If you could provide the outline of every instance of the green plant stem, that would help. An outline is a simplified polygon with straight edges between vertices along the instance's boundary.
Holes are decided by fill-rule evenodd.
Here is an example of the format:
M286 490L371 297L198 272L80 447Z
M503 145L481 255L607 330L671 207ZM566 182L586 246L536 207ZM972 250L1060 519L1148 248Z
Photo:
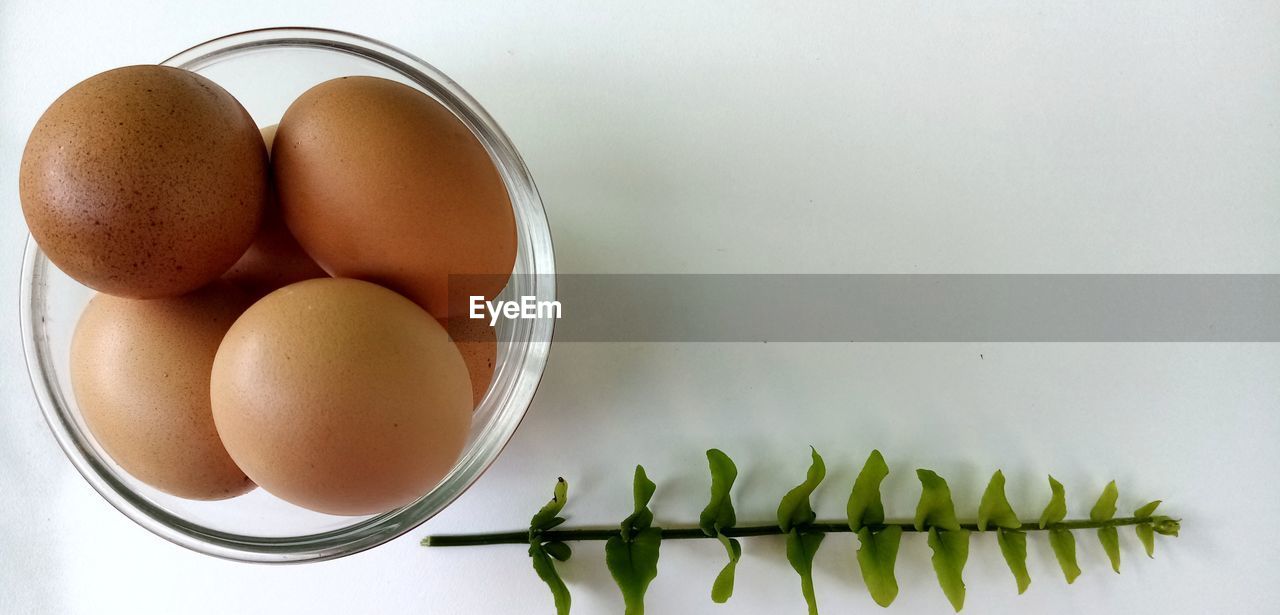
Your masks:
M496 533L428 536L421 541L422 546L436 547L493 545L502 544L529 544L529 535L527 531ZM1049 524L1043 528L1036 522L1023 522L1019 530L1024 531L1044 531L1058 529L1087 529L1136 525L1142 523L1150 523L1153 518L1123 517L1103 521L1081 520L1070 520ZM619 529L591 528L576 529L558 529L541 533L541 541L602 541L619 535ZM787 534L776 525L756 525L723 529L723 535L730 537L743 537ZM699 527L687 528L662 528L661 535L664 540L693 539L710 538ZM806 526L807 531L826 533L852 532L846 522L816 522ZM912 522L902 521L866 526L874 530L890 526L900 527L905 533L918 531ZM961 528L975 532L980 531L975 523L963 523ZM1000 528L989 525L985 531L993 532Z

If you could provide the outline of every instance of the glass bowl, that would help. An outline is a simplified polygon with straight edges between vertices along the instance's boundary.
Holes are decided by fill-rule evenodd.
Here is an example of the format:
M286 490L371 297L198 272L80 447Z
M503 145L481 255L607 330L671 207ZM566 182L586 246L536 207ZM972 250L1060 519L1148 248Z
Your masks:
M75 402L68 376L70 340L79 315L93 293L52 266L33 240L28 240L23 263L20 316L27 365L38 402L57 441L84 478L110 503L134 521L165 539L199 552L233 560L275 563L315 561L345 556L390 541L431 518L466 490L498 456L528 409L544 369L552 336L553 320L506 320L500 323L497 363L492 385L475 411L467 445L453 468L436 487L411 504L383 514L364 517L331 516L298 508L257 489L237 498L211 502L185 500L155 490L129 476L106 455L85 426ZM275 124L295 97L319 82L346 75L370 75L397 80L427 93L453 111L483 143L505 182L515 213L518 246L514 272L503 298L534 296L540 301L555 299L553 250L548 223L531 175L513 145L491 117L464 90L437 69L403 51L365 37L337 31L303 28L274 28L239 33L208 41L169 58L163 64L195 71L210 78L235 95L260 125Z

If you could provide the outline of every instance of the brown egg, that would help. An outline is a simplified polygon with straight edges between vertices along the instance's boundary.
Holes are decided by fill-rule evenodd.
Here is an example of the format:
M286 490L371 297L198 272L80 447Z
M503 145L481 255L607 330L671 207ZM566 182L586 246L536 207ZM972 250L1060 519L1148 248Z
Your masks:
M146 484L176 496L202 500L224 499L245 493L254 486L226 452L214 427L208 392L212 364L223 335L249 303L244 293L230 284L218 282L193 293L175 298L140 300L97 294L82 313L72 339L70 373L75 396L85 423L100 445L124 470Z
M282 287L299 281L328 276L299 245L285 225L276 200L271 198L265 208L262 223L255 241L223 277L244 289L256 299ZM262 129L262 136L269 152L276 129L276 124Z
M213 417L228 452L251 478L270 493L297 505L329 514L357 515L383 512L409 503L427 492L449 472L463 448L470 428L471 391L465 364L443 328L421 308L400 295L371 283L348 279L316 279L297 283L273 292L250 307L229 330L214 360L211 387Z
M53 263L82 284L113 295L140 298L174 296L197 289L224 273L253 241L267 197L268 163L260 134L250 116L231 95L208 79L188 71L158 66L130 66L101 73L76 85L56 100L38 121L29 138L20 165L20 196L26 221L37 242Z
M484 319L471 319L462 315L442 322L461 354L469 373L471 384L473 407L478 406L490 386L496 365L497 355L496 330Z
M482 143L445 107L420 91L399 83L374 77L345 77L321 83L304 93L287 110L280 123L273 152L273 167L284 219L303 248L331 275L371 280L405 294L438 318L466 312L467 297L480 294L491 300L506 284L515 260L516 234L512 207L503 182Z

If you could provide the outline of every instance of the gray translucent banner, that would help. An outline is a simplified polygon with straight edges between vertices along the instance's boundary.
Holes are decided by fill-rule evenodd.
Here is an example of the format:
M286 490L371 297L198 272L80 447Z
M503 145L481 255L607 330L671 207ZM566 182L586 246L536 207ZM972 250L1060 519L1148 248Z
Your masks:
M556 342L1210 342L1280 342L1280 275L652 275L558 275L555 280L561 311L553 336Z

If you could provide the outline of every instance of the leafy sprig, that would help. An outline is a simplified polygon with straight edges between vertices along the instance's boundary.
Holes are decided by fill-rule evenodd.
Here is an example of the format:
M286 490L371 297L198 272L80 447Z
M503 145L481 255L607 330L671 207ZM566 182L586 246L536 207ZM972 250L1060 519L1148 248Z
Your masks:
M728 537L724 532L736 526L736 514L731 500L730 491L737 477L737 467L725 453L717 449L711 449L706 452L711 476L710 501L701 513L699 523L700 528L705 535L717 539L725 547L729 560L713 582L711 593L712 600L717 603L724 603L732 596L736 567L742 552L740 543L737 539Z
M856 479L846 509L849 530L857 533L860 546L857 552L857 560L867 588L874 601L885 608L894 601L899 591L895 575L895 565L903 529L895 525L883 526L885 519L879 486L890 471L879 450L873 451Z
M711 598L720 604L733 594L735 570L742 554L741 536L784 535L787 559L801 579L801 591L811 615L818 613L813 577L813 559L828 533L855 533L858 538L857 562L868 591L875 603L887 608L899 593L894 569L903 532L924 533L933 554L931 560L941 591L958 613L963 607L966 591L963 577L972 533L993 533L1021 595L1031 585L1027 567L1027 531L1047 531L1052 550L1069 585L1080 576L1074 530L1096 529L1098 541L1116 573L1120 570L1119 527L1131 525L1149 557L1154 555L1155 535L1178 536L1181 521L1154 514L1161 501L1152 501L1136 509L1132 517L1117 518L1119 492L1114 480L1106 485L1086 520L1067 520L1065 487L1050 475L1050 500L1036 522L1022 522L1006 498L1004 473L997 470L986 485L974 523L961 523L956 513L948 483L932 470L916 470L922 489L912 521L886 521L879 487L890 471L879 451L872 451L856 479L848 500L845 522L819 522L809 499L825 478L827 468L821 456L811 447L811 464L803 481L784 495L777 509L777 525L738 526L730 492L739 472L731 459L719 449L706 451L711 478L710 499L695 528L661 528L653 525L653 514L649 506L657 486L638 465L633 480L634 509L616 529L557 529L565 520L560 514L567 500L567 482L559 478L551 500L532 517L528 532L426 537L423 546L455 546L527 543L534 571L549 586L558 615L569 614L571 596L554 563L570 559L570 541L605 540L606 565L622 593L626 615L644 615L644 595L656 575L660 548L663 540L714 538L724 546L729 560L712 581Z
M647 506L656 489L656 485L647 476L642 466L636 466L633 484L634 512L621 523L618 535L610 537L605 544L606 565L622 593L625 606L625 615L644 615L644 595L650 583L657 576L657 565L662 537L662 528L652 526L653 513Z
M817 615L817 607L812 575L812 562L826 534L811 528L817 517L810 504L810 496L825 477L826 471L825 465L819 454L811 446L812 462L804 482L790 490L782 499L777 511L778 527L785 533L786 553L787 560L800 577L802 593L807 604L809 615Z
M569 614L571 603L571 594L556 570L552 560L567 561L571 555L571 548L564 542L557 540L548 540L543 537L545 533L565 522L563 517L558 516L567 501L567 483L562 477L557 479L552 499L533 516L527 536L530 547L529 552L535 572L549 587L552 594L557 613L563 615Z

